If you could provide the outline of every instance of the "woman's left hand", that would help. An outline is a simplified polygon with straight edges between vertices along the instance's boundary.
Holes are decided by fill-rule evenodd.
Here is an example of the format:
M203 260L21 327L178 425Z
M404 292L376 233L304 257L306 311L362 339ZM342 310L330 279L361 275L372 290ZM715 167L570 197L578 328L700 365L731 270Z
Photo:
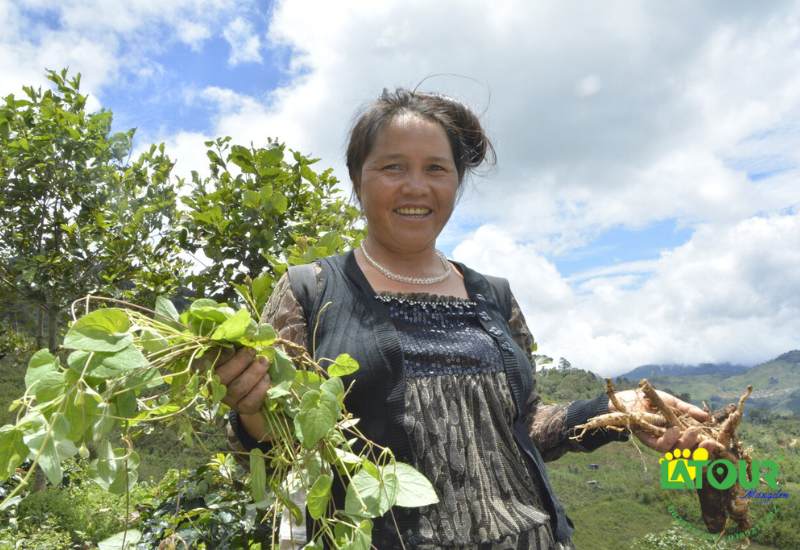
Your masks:
M697 446L697 438L699 431L692 427L686 429L681 436L680 427L669 427L661 437L637 430L633 432L645 445L659 452L666 452L676 448L683 449L691 449ZM628 412L639 412L658 413L659 411L652 406L640 390L627 390L614 393L616 398ZM660 391L656 391L665 404L691 416L699 422L705 422L709 420L709 414L696 406L681 400L670 394ZM699 447L704 447L710 452L714 447L714 442L709 439L700 443ZM609 412L618 412L612 401L609 401Z

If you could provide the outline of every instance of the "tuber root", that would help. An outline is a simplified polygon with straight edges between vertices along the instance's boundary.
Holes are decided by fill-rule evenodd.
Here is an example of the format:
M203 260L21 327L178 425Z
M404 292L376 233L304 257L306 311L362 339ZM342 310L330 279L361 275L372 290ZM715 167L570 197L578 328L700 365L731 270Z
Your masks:
M725 459L736 465L741 459L747 463L747 476L750 481L759 474L752 471L752 457L737 438L737 429L743 417L743 406L753 389L750 385L737 404L732 403L712 413L705 407L710 419L703 423L666 404L647 379L641 380L639 387L644 398L655 412L631 411L619 401L614 391L613 380L606 378L606 391L617 412L600 415L575 428L572 438L579 440L589 432L599 429L611 429L630 433L643 432L659 437L663 436L668 427L678 427L682 436L685 430L692 428L698 432L697 442L712 440L715 444L709 452L709 464L718 459ZM741 533L750 530L749 499L744 498L746 492L738 480L731 488L720 490L705 481L697 491L703 519L710 533L723 533L729 520L736 523ZM704 480L709 473L719 482L725 477L724 472L707 472L707 465L702 472ZM745 538L743 547L750 543Z

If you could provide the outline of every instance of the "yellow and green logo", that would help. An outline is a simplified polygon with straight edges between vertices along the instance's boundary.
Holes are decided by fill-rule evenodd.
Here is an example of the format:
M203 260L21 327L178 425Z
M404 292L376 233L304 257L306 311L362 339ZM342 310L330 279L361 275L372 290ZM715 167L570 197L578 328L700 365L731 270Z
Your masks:
M661 489L695 489L703 487L704 467L706 480L712 487L723 490L732 487L738 479L741 486L746 489L755 489L760 482L758 472L771 489L776 489L778 485L776 478L778 474L778 466L773 460L753 460L751 472L757 472L748 480L746 460L739 460L737 465L728 460L719 459L709 463L709 456L707 451L701 447L692 452L687 449L682 450L678 449L666 453L665 458L660 460L661 464ZM765 474L764 469L769 469Z

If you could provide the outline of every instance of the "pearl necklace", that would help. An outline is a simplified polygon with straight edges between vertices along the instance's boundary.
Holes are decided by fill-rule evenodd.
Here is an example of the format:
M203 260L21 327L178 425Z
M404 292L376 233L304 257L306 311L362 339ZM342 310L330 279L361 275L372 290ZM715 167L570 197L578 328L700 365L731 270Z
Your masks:
M445 269L445 273L439 276L427 278L414 278L395 274L379 264L367 253L363 240L362 239L360 247L367 261L384 275L393 280L410 284L426 285L433 284L443 281L449 277L452 271L451 266L442 252L438 250L435 251L442 262Z

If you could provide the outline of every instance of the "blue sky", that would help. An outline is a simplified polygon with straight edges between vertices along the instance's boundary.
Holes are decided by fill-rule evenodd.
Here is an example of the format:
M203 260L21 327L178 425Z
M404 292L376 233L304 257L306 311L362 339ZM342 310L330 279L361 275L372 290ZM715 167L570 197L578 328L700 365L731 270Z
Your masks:
M263 145L268 137L278 137L290 147L321 158L346 182L342 158L344 138L352 112L387 86L415 86L430 74L456 73L427 79L422 88L457 95L480 111L498 150L498 165L475 179L438 243L447 254L478 269L508 278L543 352L612 375L642 364L720 362L755 364L800 346L800 186L797 182L800 141L800 5L799 1L607 2L546 0L483 2L403 0L368 1L143 0L0 0L0 94L20 93L22 85L45 85L44 68L80 71L93 108L113 109L117 130L137 127L137 147L164 141L179 174L205 170L204 140L231 134L235 143Z

